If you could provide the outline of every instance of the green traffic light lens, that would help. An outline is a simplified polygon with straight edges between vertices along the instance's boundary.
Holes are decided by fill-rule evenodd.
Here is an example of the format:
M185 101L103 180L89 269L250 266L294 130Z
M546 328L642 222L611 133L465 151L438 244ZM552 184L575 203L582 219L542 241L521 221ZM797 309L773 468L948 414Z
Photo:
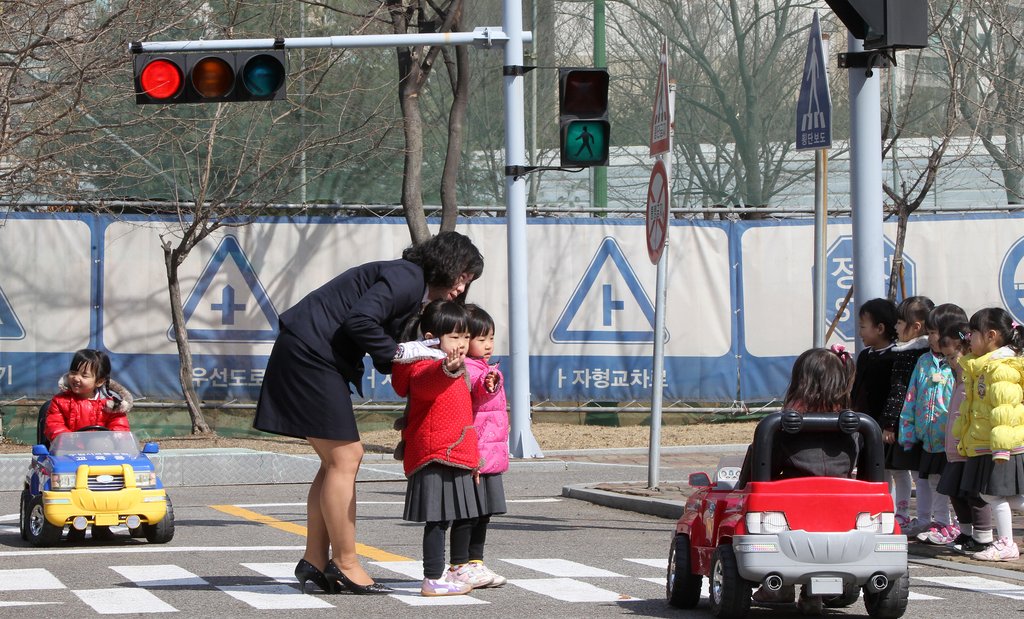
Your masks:
M180 92L183 80L182 72L173 62L163 59L157 59L146 65L139 76L139 80L143 93L156 100L162 100L172 98Z
M610 126L607 121L599 120L579 120L568 123L564 128L563 151L561 155L561 161L563 165L606 165L609 155L610 133Z
M252 57L246 63L242 73L244 87L255 97L267 97L272 95L283 86L285 69L279 59L266 54L261 54Z
M234 82L234 71L228 62L218 57L211 56L203 58L196 63L191 72L191 80L196 92L205 98L222 98L231 92Z

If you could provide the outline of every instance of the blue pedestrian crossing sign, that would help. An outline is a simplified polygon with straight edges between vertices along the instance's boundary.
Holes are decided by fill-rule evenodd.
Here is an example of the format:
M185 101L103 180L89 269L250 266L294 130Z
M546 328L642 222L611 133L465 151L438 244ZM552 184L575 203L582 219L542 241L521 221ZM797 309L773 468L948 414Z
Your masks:
M999 286L1004 305L1016 322L1024 324L1024 237L1017 240L1004 257L999 273Z
M621 249L612 237L607 237L603 241L550 334L551 340L557 343L641 343L654 341L654 309L636 275Z
M197 341L246 342L270 342L275 340L278 332L278 315L255 271L235 237L227 235L217 248L183 305L184 316L188 338ZM168 330L168 338L174 340L173 325Z
M6 296L0 287L0 339L7 340L19 340L25 338L25 331Z
M831 120L832 106L819 20L817 11L815 11L810 32L807 51L796 110L796 150L802 150L831 148Z

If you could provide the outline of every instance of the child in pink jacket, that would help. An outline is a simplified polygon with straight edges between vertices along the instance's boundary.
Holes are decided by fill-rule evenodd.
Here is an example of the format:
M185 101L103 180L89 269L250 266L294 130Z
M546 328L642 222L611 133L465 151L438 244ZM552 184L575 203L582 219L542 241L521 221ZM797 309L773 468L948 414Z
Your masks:
M509 469L509 451L508 446L509 424L502 374L497 367L488 364L494 348L494 321L483 309L471 304L467 304L470 341L466 364L470 382L474 419L482 465L480 469L480 481L477 487L477 501L481 514L473 528L470 543L470 565L483 576L492 579L484 587L501 587L508 580L492 571L483 564L484 545L491 515L507 513L502 474Z

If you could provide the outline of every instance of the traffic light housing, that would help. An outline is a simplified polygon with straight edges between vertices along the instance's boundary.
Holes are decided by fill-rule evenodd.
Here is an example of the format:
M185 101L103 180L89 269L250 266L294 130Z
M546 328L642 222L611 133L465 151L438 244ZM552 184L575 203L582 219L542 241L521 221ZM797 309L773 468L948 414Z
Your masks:
M284 100L286 93L286 73L285 54L283 50L252 51L196 53L140 53L133 56L134 79L137 104L165 104Z
M923 48L927 46L928 30L928 7L927 0L825 0L833 11L856 38L863 40L865 50L890 50Z
M560 68L559 76L560 166L568 167L607 166L609 157L610 129L608 110L608 96L609 74L606 68Z

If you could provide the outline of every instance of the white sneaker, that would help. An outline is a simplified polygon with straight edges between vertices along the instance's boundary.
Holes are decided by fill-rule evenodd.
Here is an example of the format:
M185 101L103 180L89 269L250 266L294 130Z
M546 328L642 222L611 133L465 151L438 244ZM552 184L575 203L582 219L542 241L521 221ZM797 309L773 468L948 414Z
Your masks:
M424 578L421 587L421 595L427 597L457 595L461 595L469 593L473 588L466 584L448 581L446 576L439 579L434 579Z
M470 568L479 573L491 578L491 580L489 584L482 586L486 588L495 588L503 586L507 583L507 578L504 577L495 573L488 568L480 561L472 561L468 564Z
M493 579L490 575L481 572L468 563L456 566L452 565L444 577L446 581L454 583L459 583L467 585L471 588L482 588L490 585Z
M996 540L992 545L985 549L972 555L974 559L986 561L1013 561L1018 559L1020 555L1017 544L1010 538L1003 537Z

